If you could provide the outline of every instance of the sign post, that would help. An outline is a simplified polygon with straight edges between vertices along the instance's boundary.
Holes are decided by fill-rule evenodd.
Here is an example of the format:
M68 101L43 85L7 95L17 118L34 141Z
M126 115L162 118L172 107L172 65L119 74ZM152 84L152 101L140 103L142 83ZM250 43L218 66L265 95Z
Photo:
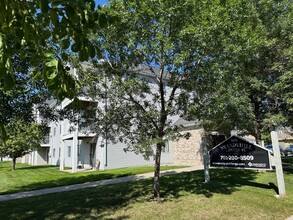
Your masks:
M285 187L283 171L281 159L280 152L279 144L278 139L277 133L276 131L272 131L271 134L272 143L274 156L275 160L275 164L277 180L279 195L280 198L284 197L286 195L285 191Z
M203 155L204 166L205 182L206 183L210 182L209 167L209 157L208 153L207 148L206 138L204 137L202 137L201 140L201 144Z

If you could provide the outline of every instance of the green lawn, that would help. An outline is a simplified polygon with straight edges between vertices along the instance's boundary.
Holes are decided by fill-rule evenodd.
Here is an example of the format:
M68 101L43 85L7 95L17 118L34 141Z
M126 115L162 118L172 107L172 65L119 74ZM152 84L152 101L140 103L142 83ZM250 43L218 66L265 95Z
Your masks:
M144 219L148 220L155 219L165 220L192 219L247 220L261 220L265 219L284 220L293 214L293 169L284 170L287 196L283 199L279 199L275 197L277 193L275 172L258 172L250 170L216 169L211 169L211 182L208 184L203 183L204 176L203 171L198 171L161 177L161 189L164 200L160 202L154 202L150 200L152 189L152 179L131 182L74 191L16 200L0 203L0 219L96 219Z
M128 168L116 169L105 171L101 171L81 172L77 173L63 172L59 171L59 168L55 166L32 166L25 164L17 164L17 168L15 171L11 171L11 162L0 162L0 194L4 194L16 192L36 189L47 188L56 186L67 185L86 182L99 180L108 179L130 175L145 173L149 172L153 172L153 166L145 166ZM162 170L166 170L175 168L179 168L179 166L162 166Z

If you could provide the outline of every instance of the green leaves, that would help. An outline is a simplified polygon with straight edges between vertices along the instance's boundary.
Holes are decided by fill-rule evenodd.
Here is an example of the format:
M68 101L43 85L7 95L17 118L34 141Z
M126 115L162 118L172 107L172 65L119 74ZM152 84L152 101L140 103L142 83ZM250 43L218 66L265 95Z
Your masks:
M51 58L47 61L46 61L45 65L48 67L53 67L57 69L58 67L58 60L55 58Z
M196 50L201 44L195 41L190 37L181 34L185 27L193 23L192 10L193 2L187 2L183 1L154 1L150 4L146 1L128 1L124 4L120 1L112 1L110 8L105 8L105 13L116 15L117 19L109 28L101 31L95 44L100 44L106 60L103 64L98 65L98 69L106 73L107 88L97 88L96 84L104 80L98 78L91 90L99 97L107 97L107 111L101 110L98 115L98 125L105 126L116 125L111 133L115 137L119 137L129 145L131 149L141 152L152 144L160 143L164 137L173 138L181 134L169 125L175 122L169 119L176 115L183 114L189 101L192 74L198 69L195 65L199 58ZM94 79L94 74L87 77L87 79Z
M18 0L5 0L1 2L0 17L0 76L2 80L1 87L7 90L13 88L14 84L14 76L11 72L11 58L14 56L19 56L23 59L29 59L29 64L31 69L39 70L44 74L38 74L41 81L42 76L46 76L45 81L50 80L45 84L50 85L50 89L59 88L63 88L62 96L71 96L73 88L69 89L73 84L69 77L62 73L65 68L64 64L70 62L70 56L74 51L81 61L86 61L97 56L99 51L96 44L94 44L89 40L92 33L97 33L99 28L108 26L109 15L99 12L103 9L96 10L95 1L91 0L80 0L76 1L60 0L43 0L23 1L20 5ZM61 85L52 86L52 81ZM47 70L40 70L43 66ZM59 90L54 92L61 94ZM65 82L68 78L69 82Z
M42 12L47 13L49 10L49 1L47 0L39 0L40 8Z
M266 124L270 119L281 114L289 115L283 102L277 107L273 107L275 102L281 103L280 97L285 93L281 94L278 90L274 88L290 68L291 62L286 59L284 53L288 47L288 36L292 35L292 30L287 29L288 22L281 29L286 30L286 34L280 36L280 24L284 23L284 18L288 16L292 18L292 2L284 0L277 3L274 1L226 1L224 5L215 3L208 5L199 13L203 20L198 20L199 24L189 25L187 30L183 33L186 35L194 34L194 38L199 38L203 34L207 39L201 38L208 56L208 61L201 67L205 74L201 76L211 80L200 79L206 82L206 88L202 87L198 87L199 91L198 94L203 94L204 99L203 106L206 106L202 112L212 112L206 118L209 122L214 121L212 129L220 126L222 122L217 120L217 118L225 118L225 122L229 122L225 130L231 130L235 125L242 130L255 136L258 142L260 140L262 132L268 132ZM280 126L285 126L286 124L284 120L278 120ZM287 84L283 84L284 89Z
M55 57L48 57L46 61L45 65L42 72L37 72L36 76L34 77L43 78L46 86L49 90L54 91L55 91L55 95L60 99L62 99L66 97L70 97L70 98L74 97L76 89L76 83L74 78L73 77L64 67L61 60Z
M13 75L8 71L6 70L11 70L11 61L8 53L7 52L8 49L6 45L6 40L5 35L0 32L0 79L2 79L2 82L1 80L0 84L5 90L9 90L13 88L15 84L15 80Z
M62 49L66 50L67 49L69 48L70 44L70 40L67 38L66 38L62 40L61 43ZM76 51L75 51L73 52L78 52Z
M28 123L22 120L11 120L4 129L6 134L5 141L3 141L3 135L1 135L0 142L0 152L1 156L8 156L12 158L21 157L30 152L37 149L39 147L44 135L39 124L33 123Z

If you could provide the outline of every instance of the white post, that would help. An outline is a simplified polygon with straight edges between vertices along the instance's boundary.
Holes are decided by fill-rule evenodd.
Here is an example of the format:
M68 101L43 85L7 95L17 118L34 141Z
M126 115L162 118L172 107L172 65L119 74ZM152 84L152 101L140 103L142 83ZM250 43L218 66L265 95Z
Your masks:
M60 125L61 127L60 142L60 156L59 169L60 171L64 171L64 166L65 150L65 144L63 139L64 129L64 128L61 123ZM62 123L62 121L59 122ZM64 126L64 122L63 124Z
M78 123L75 127L75 130L73 135L72 150L72 173L75 173L77 171L78 159Z
M95 154L93 158L95 161L94 160L95 168L96 170L100 170L100 160L98 160L98 150L100 145L99 144L98 138L97 138L95 147L96 149L95 150Z
M203 155L204 167L205 183L206 183L210 182L209 167L209 157L207 149L206 139L207 138L203 137L201 139L201 144Z
M31 165L35 165L34 162L35 157L34 153L35 155L34 150L31 154Z
M282 164L281 159L279 144L278 139L277 133L276 131L272 131L271 134L272 143L274 156L275 160L275 164L278 187L279 195L280 198L285 196L285 186L283 172Z
M60 171L64 171L64 159L65 151L64 147L65 149L65 144L63 138L63 136L61 134L60 148L61 146L60 150L61 148L60 153L60 160L59 169Z
M34 161L33 165L39 165L38 162L38 152L36 149L34 152Z
M99 160L100 164L99 169L101 170L105 170L105 148L103 139L100 135L100 137L98 137L97 142L96 159L97 160Z

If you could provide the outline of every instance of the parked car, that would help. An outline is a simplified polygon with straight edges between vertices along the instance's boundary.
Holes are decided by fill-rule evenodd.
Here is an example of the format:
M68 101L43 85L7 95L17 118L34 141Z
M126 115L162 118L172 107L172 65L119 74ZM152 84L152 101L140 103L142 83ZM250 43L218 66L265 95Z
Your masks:
M292 155L293 155L293 145L289 145L288 147L284 149L284 152L285 156Z
M279 145L280 153L281 156L285 156L285 153L283 147ZM273 149L272 145L268 145L266 146L265 147L265 148L271 151L272 151L273 154Z

